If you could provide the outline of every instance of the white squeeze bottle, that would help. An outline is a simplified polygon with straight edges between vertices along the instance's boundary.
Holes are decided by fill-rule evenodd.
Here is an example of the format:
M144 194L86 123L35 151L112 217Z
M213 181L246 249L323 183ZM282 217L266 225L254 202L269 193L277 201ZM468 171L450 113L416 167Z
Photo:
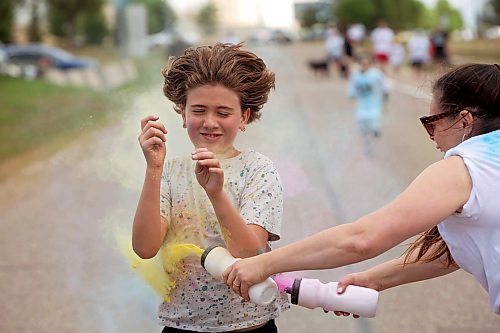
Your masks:
M341 311L359 315L365 317L375 317L378 302L379 292L373 289L351 285L347 287L344 293L340 294L337 293L337 282L330 282L325 284L316 279L299 278L294 280L293 286L284 290L291 295L291 303L311 309L319 307L327 311Z
M219 246L214 247L210 247L205 250L201 257L201 264L214 278L223 279L222 275L226 268L239 259L233 257L228 250ZM249 296L251 301L256 304L261 306L265 306L271 303L278 296L278 288L275 282L270 278L267 279L257 284L253 285L249 288Z

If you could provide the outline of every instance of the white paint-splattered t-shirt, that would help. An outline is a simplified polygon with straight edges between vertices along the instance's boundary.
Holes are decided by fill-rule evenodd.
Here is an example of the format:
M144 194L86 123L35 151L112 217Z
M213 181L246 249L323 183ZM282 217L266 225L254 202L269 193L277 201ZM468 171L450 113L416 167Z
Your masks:
M264 307L245 301L220 280L215 279L201 266L199 257L191 256L185 258L182 262L183 273L175 277L176 285L169 293L170 302L164 301L159 307L159 321L160 325L201 332L223 332L246 328L264 323L279 316L280 312L289 308L288 298L285 294L269 305ZM169 225L163 249L168 249L167 244L191 243L203 248L215 245L225 246L219 225L213 208L204 190L197 181L194 173L195 162L189 156L169 160L163 173L161 184L161 215ZM220 160L224 175L224 190L247 224L256 224L268 231L270 241L279 239L282 215L282 187L279 175L272 162L265 156L252 150L246 150L235 157Z

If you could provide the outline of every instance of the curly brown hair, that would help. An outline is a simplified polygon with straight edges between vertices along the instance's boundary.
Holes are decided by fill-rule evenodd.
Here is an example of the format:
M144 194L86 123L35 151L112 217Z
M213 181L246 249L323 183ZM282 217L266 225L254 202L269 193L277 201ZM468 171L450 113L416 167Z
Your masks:
M250 115L248 123L260 118L263 105L267 102L270 90L275 88L275 74L268 69L263 60L250 51L241 50L242 44L226 44L219 43L209 46L203 46L188 48L180 57L171 57L168 64L162 71L164 78L163 92L165 96L175 104L174 110L179 114L181 108L186 106L187 94L190 89L205 85L215 85L219 84L235 92L239 97L242 110L250 109Z

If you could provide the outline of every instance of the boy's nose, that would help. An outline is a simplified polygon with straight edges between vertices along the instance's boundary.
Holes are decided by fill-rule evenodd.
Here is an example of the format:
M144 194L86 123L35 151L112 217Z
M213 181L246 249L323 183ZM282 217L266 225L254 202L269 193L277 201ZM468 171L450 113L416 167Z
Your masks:
M217 122L216 117L215 117L211 115L206 115L206 116L204 119L203 126L207 128L214 128L218 127L218 123Z

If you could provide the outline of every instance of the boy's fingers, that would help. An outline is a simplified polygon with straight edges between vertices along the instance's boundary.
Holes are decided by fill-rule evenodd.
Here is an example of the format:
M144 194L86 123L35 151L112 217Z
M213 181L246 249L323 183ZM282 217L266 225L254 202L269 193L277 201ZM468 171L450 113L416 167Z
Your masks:
M144 129L144 128L149 121L152 120L158 120L159 118L158 116L154 115L150 115L142 119L141 120L141 130Z
M192 155L198 154L198 153L210 151L206 148L196 148L192 153Z
M144 146L147 147L151 145L157 145L161 146L164 142L164 141L157 137L152 137L144 141Z
M161 122L157 121L148 121L144 126L142 129L142 134L151 128L155 128L161 131L162 133L166 134L167 132L166 128L165 127Z
M214 159L216 155L209 151L204 148L200 148L204 150L197 150L192 153L192 159L197 160L210 159Z
M217 167L211 167L210 169L209 167L209 172L215 174L219 175L223 175L223 170L221 168Z
M162 142L166 142L166 135L160 130L156 128L150 127L146 132L142 133L139 137L139 141L140 143L144 142L153 137L155 137L159 138Z
M148 129L144 135L145 138L156 137L160 138L162 141L166 141L166 137L164 133L164 132L157 128L153 127L152 127Z
M207 167L220 167L220 163L218 159L202 159L197 161L198 164Z

